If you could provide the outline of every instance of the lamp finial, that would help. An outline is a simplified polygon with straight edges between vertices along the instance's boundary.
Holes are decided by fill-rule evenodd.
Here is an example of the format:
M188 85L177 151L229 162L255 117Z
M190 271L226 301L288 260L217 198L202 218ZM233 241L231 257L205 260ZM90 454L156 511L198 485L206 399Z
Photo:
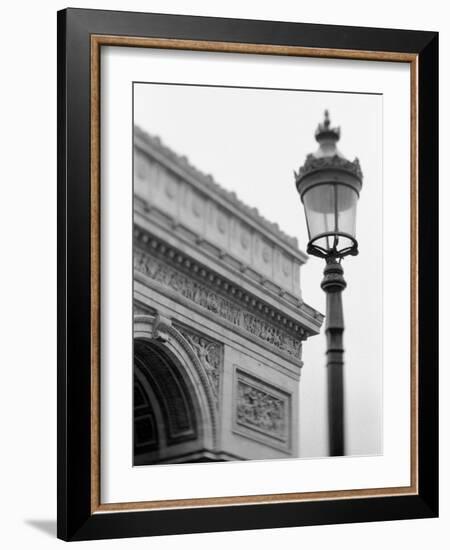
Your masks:
M329 110L325 108L324 115L324 121L318 125L315 134L316 140L320 143L325 140L329 141L330 140L335 143L340 139L340 127L332 128L330 119Z

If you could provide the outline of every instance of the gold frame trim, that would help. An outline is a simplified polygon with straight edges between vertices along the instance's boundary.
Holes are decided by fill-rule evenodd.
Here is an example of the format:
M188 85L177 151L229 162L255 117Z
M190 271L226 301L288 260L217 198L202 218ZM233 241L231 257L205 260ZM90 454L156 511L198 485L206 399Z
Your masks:
M370 51L238 43L133 37L109 35L91 35L91 57L90 74L91 78L90 101L91 127L90 131L91 225L91 326L91 513L118 512L122 511L209 507L322 500L413 495L418 495L418 111L418 54ZM406 487L373 488L348 490L256 495L113 503L101 503L100 494L100 50L102 46L139 47L199 51L326 58L399 62L410 64L411 115L410 119L411 135L411 212L410 216L411 230L411 265L410 269L411 287L411 485Z

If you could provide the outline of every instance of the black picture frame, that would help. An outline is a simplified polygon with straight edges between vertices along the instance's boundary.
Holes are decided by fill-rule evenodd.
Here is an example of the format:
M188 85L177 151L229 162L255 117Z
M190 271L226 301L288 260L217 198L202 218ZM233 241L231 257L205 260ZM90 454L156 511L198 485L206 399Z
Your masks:
M436 517L438 513L438 110L438 33L431 32L246 20L78 9L66 9L58 13L58 370L58 537L65 540L80 540L267 528ZM417 55L418 197L418 380L418 494L362 498L322 499L310 501L217 506L94 513L92 506L92 484L96 482L92 467L91 416L92 379L91 366L93 347L91 335L91 266L93 260L91 246L91 39L92 35L104 35L303 47L372 52L397 52Z

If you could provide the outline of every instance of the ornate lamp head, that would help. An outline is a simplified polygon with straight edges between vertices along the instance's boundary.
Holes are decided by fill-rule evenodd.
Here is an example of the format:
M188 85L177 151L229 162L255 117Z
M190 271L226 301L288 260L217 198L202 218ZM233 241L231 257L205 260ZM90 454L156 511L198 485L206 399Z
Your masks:
M315 134L319 147L315 153L307 155L305 162L295 174L296 186L304 206L309 236L308 253L317 256L327 258L341 258L349 254L354 255L358 254L358 244L356 238L356 207L362 185L363 176L359 162L357 158L352 162L346 159L340 152L337 147L341 132L339 127L332 128L328 110L325 110L323 122L318 125Z

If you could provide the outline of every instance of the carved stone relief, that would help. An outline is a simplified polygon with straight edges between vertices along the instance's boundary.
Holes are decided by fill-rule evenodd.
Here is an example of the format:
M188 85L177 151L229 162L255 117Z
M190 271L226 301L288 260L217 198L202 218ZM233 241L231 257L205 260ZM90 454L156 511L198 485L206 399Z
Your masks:
M241 328L266 343L297 359L301 359L302 345L301 341L275 325L255 315L242 307L237 303L226 298L199 280L192 277L162 261L140 250L136 250L134 256L134 268L164 286L170 289L186 299L230 322L233 326Z
M220 233L225 233L226 229L227 222L226 218L224 214L219 214L218 216L217 225Z
M285 448L289 446L290 428L290 395L283 391L237 369L235 373L235 430L242 434L255 437L266 443L268 438L276 440L281 447ZM274 441L272 444L278 445ZM258 437L258 433L262 438Z
M206 373L216 401L216 407L218 402L220 379L220 374L222 369L223 355L223 345L211 340L202 335L189 331L183 327L177 326L177 329L190 344L204 369Z

